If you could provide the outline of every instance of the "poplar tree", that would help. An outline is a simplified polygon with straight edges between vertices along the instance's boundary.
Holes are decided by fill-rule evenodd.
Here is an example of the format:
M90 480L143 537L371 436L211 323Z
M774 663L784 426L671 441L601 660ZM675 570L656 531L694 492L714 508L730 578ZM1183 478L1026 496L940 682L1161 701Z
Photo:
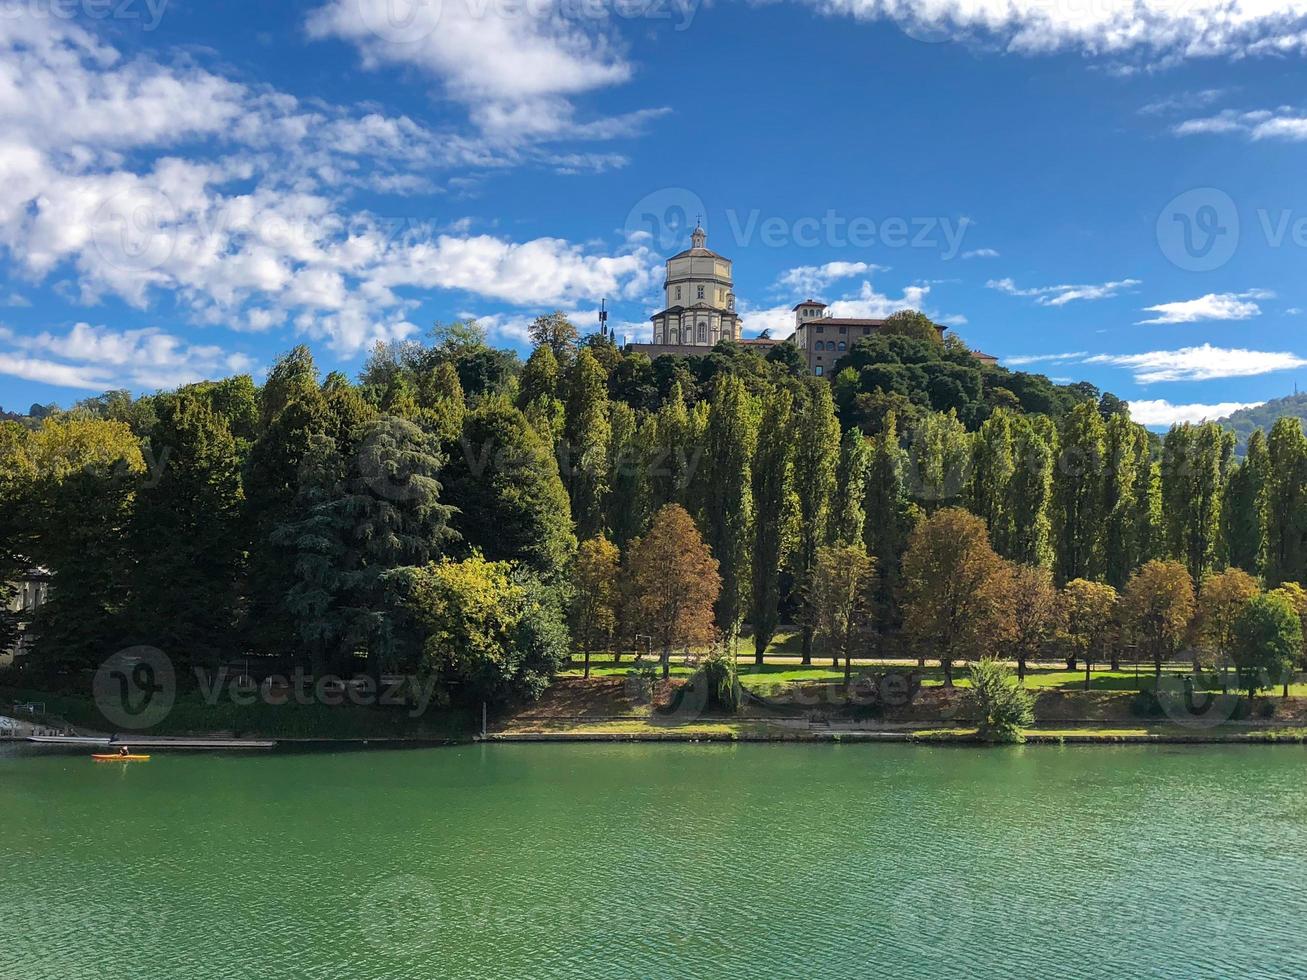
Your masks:
M802 631L802 664L811 664L814 622L810 600L806 598L819 548L825 539L832 495L835 489L840 437L840 430L829 385L817 378L808 378L801 387L795 409L795 438L794 479L799 511L799 535L794 562L796 584L803 598Z
M716 379L704 437L703 471L708 491L702 510L705 539L719 565L721 588L715 607L717 627L733 642L738 632L748 600L750 581L749 567L754 516L752 494L751 465L757 437L756 407L740 379L723 373Z
M1230 565L1256 576L1262 571L1263 537L1261 502L1266 486L1269 466L1265 436L1261 430L1254 430L1248 439L1246 455L1243 462L1235 468L1228 479L1222 505L1222 538L1225 560Z
M967 497L968 509L985 521L991 541L996 551L1005 557L1013 558L1015 549L1015 529L1014 500L1011 486L1016 470L1012 417L1006 410L999 408L985 421L974 438Z
M1077 578L1098 579L1103 573L1103 559L1105 448L1105 426L1094 402L1081 402L1063 417L1059 435L1059 452L1053 478L1054 490L1056 566L1059 580L1066 581Z
M883 629L896 627L899 621L898 597L903 555L910 534L920 518L920 510L909 498L904 479L905 454L898 441L896 415L891 411L885 415L883 431L874 439L865 487L864 510L866 515L863 538L869 555L875 559L877 619Z
M1161 500L1160 469L1152 458L1152 444L1148 432L1141 426L1136 426L1134 438L1135 482L1133 493L1134 512L1131 527L1130 542L1133 569L1158 556L1159 550Z
M646 433L646 446L651 494L651 508L654 512L669 503L685 503L692 466L697 465L694 450L689 414L680 382L676 381L656 414L653 425Z
M793 482L793 397L787 389L779 388L765 396L752 472L752 486L754 509L751 606L750 618L752 622L756 664L762 665L765 652L773 637L779 621L780 571L785 554L787 520L790 510Z
M1138 559L1133 545L1134 527L1137 511L1134 495L1136 491L1136 468L1139 462L1136 458L1135 426L1126 414L1113 414L1105 424L1104 512L1106 524L1104 534L1104 572L1106 581L1119 591L1137 566Z
M1285 582L1301 582L1307 579L1307 438L1303 432L1301 420L1295 417L1282 417L1275 422L1267 439L1267 472L1262 503L1262 518L1265 530L1264 576L1268 585L1273 586Z
M1172 427L1164 439L1162 466L1163 506L1162 510L1165 545L1169 555L1184 563L1193 581L1201 582L1215 565L1220 534L1221 500L1226 466L1232 454L1233 437L1214 422L1198 426L1185 423Z
M920 502L927 513L955 503L964 492L968 484L971 452L971 438L953 410L946 413L926 413L914 428L911 443L908 449L906 478L911 495Z
M1051 567L1053 563L1051 507L1052 501L1052 478L1056 430L1046 416L1039 416L1034 419L1017 417L1013 424L1014 471L1008 486L1008 503L1011 513L1007 557L1022 564Z
M853 427L846 431L841 441L836 476L836 488L827 529L827 543L848 545L862 542L866 515L864 509L866 477L871 460L871 446L859 428Z
M645 458L640 439L640 421L635 410L623 402L611 402L608 489L605 499L605 522L618 549L625 548L630 540L643 532L647 523L649 511L649 491Z
M592 537L602 529L604 497L608 486L610 428L605 372L589 349L582 349L572 368L565 414L564 447L566 465L563 474L568 488L572 512L579 535L583 538Z

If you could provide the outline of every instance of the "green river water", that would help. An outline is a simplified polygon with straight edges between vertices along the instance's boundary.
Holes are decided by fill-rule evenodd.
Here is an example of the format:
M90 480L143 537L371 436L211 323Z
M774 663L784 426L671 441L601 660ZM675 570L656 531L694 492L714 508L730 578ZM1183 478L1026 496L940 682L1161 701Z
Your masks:
M427 750L290 755L167 755L136 765L95 765L85 756L0 749L0 975L9 978L514 978L792 977L797 978L1307 978L1307 754L1299 747L1032 747L990 750L889 745L489 745Z

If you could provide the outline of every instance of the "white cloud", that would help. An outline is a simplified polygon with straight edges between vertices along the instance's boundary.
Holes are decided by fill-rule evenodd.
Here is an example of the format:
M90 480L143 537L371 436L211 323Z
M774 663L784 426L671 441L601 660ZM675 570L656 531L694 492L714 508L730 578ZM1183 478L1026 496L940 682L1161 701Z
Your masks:
M440 80L447 96L466 105L475 124L489 138L511 142L526 138L611 138L639 130L659 109L589 122L577 122L570 97L626 82L633 72L603 5L584 7L554 2L507 3L496 0L449 0L443 3L414 0L332 0L309 14L307 25L311 37L343 39L357 46L367 67L389 64L412 65Z
M1081 351L1066 353L1010 356L1003 359L1005 364L1012 366L1021 366L1045 363L1060 363L1083 360L1089 352Z
M1167 426L1184 422L1196 423L1223 418L1238 410L1257 407L1264 402L1245 403L1229 402L1209 404L1194 403L1186 404L1174 404L1165 400L1135 400L1128 403L1133 420L1145 426Z
M615 255L548 237L522 242L355 210L348 195L358 189L401 189L443 167L552 159L529 148L491 149L484 140L435 133L408 119L314 103L311 108L287 94L247 86L192 66L171 67L141 55L129 60L71 22L16 13L0 19L0 248L34 282L59 274L74 282L84 304L114 295L143 310L167 296L193 321L238 330L268 330L285 323L345 354L419 330L408 318L418 302L400 290L454 290L526 307L641 295L656 281L657 258L645 245L626 245ZM582 130L580 138L599 139L630 130L640 119L626 117ZM567 166L585 167L586 155L577 155Z
M1208 343L1200 346L1125 355L1101 354L1086 358L1083 363L1108 365L1129 369L1139 384L1175 381L1197 381L1235 377L1255 376L1305 366L1307 360L1288 352L1270 352L1214 347Z
M883 267L864 262L832 261L819 266L810 265L791 268L778 277L776 284L778 290L785 289L814 295L837 281L880 271L885 271Z
M1239 134L1251 140L1280 140L1295 142L1307 141L1307 112L1286 105L1272 109L1240 110L1227 109L1211 116L1191 118L1172 126L1172 132L1177 136Z
M891 19L902 23L907 33L927 32L931 39L950 37L996 41L1010 51L1034 54L1074 48L1092 55L1135 56L1139 65L1154 61L1159 54L1171 59L1247 54L1287 54L1307 48L1307 33L1302 29L1307 17L1307 3L1302 0L1264 0L1258 3L1238 3L1233 0L1193 0L1179 5L1169 0L1107 0L1092 4L1049 3L1040 0L806 0L823 13L867 20Z
M1245 320L1261 314L1261 307L1253 300L1273 298L1274 294L1265 290L1252 290L1241 293L1207 294L1196 299L1159 304L1145 308L1145 312L1157 313L1158 317L1137 321L1141 324L1176 324L1212 320Z
M894 298L878 292L869 281L864 281L857 290L831 302L825 312L825 316L839 318L882 319L903 309L918 309L937 319L937 315L925 309L927 297L930 291L929 285L910 285L904 288L900 297ZM772 337L781 339L793 332L795 320L791 305L779 305L766 308L753 308L746 302L741 302L740 312L744 322L744 333L752 338L768 328Z
M250 371L256 363L245 354L228 352L216 345L194 345L156 328L117 331L101 326L78 322L64 334L45 332L31 337L5 332L0 339L10 350L0 350L0 373L58 386L95 390L122 387L137 389L171 388L207 378Z
M999 257L1000 253L996 250L991 248L981 248L963 252L961 257L964 259L983 258L994 258Z
M1098 284L1065 285L1019 288L1010 277L986 282L986 286L1009 295L1032 298L1040 305L1058 307L1077 300L1090 301L1112 298L1124 291L1140 285L1141 281L1130 278Z

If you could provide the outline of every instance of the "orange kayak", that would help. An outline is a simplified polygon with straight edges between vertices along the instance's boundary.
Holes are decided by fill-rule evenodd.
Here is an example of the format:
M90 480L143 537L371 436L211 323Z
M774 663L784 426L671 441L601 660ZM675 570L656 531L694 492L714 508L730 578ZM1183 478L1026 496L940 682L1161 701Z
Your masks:
M115 753L113 754L92 754L92 759L97 762L134 762L147 761L152 757L144 754L135 754L123 755Z

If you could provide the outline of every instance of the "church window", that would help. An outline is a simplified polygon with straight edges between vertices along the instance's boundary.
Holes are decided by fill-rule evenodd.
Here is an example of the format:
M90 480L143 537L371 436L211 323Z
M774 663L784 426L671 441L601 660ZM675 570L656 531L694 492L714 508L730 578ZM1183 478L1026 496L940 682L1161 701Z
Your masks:
M701 300L705 298L705 287L701 285L697 287L697 298Z

